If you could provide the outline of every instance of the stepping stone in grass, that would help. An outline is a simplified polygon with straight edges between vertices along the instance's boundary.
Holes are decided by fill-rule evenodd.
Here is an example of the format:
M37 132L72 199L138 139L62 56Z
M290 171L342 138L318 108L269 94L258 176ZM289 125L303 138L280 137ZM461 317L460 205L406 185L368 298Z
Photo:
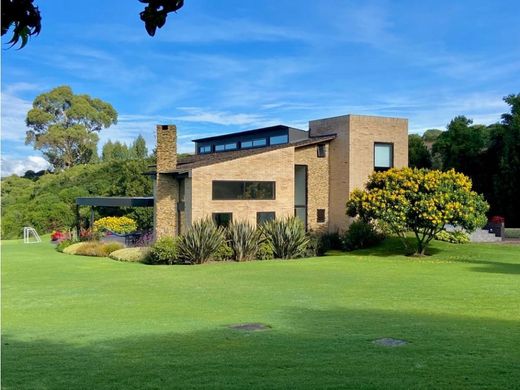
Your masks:
M271 329L271 326L265 324L259 323L242 323L244 324L240 324L230 325L229 328L237 330L252 331L264 330Z
M371 341L375 344L388 347L397 347L402 346L408 344L408 342L404 340L397 339L391 338L380 338L382 339L378 339Z

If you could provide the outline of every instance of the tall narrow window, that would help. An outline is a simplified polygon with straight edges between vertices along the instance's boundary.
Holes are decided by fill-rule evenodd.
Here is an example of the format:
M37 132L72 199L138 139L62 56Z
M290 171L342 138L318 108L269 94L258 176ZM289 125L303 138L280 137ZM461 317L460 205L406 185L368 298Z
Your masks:
M374 143L374 169L377 171L383 171L393 167L393 143Z
M322 158L326 157L326 148L325 144L318 144L317 147L317 156L318 158Z
M302 221L307 229L307 165L295 165L295 178L294 182L295 186L294 198L295 210L294 215L302 220Z

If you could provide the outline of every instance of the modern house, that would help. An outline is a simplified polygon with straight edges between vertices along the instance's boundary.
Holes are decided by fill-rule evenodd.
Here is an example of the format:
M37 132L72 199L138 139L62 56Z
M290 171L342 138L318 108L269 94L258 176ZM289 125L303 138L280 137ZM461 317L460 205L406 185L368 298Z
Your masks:
M157 163L155 175L155 237L180 234L185 231L193 221L209 217L214 219L216 223L224 225L232 221L245 220L255 224L274 218L294 215L302 219L307 229L315 231L337 231L347 228L346 203L350 192L356 188L362 188L368 177L375 170L384 170L394 167L404 167L408 165L408 123L406 119L374 116L347 115L310 121L308 131L281 125L194 140L196 153L188 157L177 158L176 148L176 127L172 125L157 125Z

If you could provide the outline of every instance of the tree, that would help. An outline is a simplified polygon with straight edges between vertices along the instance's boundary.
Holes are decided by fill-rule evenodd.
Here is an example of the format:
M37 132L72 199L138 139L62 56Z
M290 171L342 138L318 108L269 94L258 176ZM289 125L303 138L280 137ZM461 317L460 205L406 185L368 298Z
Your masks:
M5 35L13 26L13 35L9 43L13 46L21 40L21 49L25 46L30 36L37 35L41 32L41 15L38 7L33 4L33 0L2 0L1 5L2 10L1 15L2 21L1 26L2 30L1 35ZM146 31L150 36L154 36L157 28L161 28L166 23L166 19L169 13L178 11L184 4L184 0L138 0L147 5L140 14L140 18L144 22Z
M110 104L96 98L92 98L88 95L75 95L69 86L60 86L35 98L32 109L27 113L26 124L31 129L26 132L26 144L32 144L35 149L42 150L45 157L55 169L68 168L77 164L88 163L97 153L98 132L103 128L107 128L111 125L117 123L117 112Z
M436 141L439 136L443 133L443 131L438 129L429 129L424 132L422 137L424 142L428 143L432 143Z
M446 172L434 170L403 168L401 169L391 169L385 172L376 172L371 175L366 185L366 189L353 191L347 204L347 214L353 217L358 216L365 221L377 220L387 225L390 230L400 238L407 249L406 232L413 231L416 241L415 255L423 256L430 241L448 224L461 227L470 232L484 225L486 221L485 213L489 206L482 196L471 190L472 184L470 179L466 176L453 170Z
M492 201L492 212L506 217L506 223L510 226L520 226L520 209L516 203L516 199L520 193L520 93L516 95L512 94L503 99L511 108L511 112L502 115L502 123L490 126L491 133L490 138L490 145L485 160L488 170L489 184L492 189L490 197Z
M148 157L148 149L146 145L146 141L142 135L139 135L134 142L130 148L130 155L132 158L143 159Z
M423 140L420 135L410 133L408 143L409 167L414 168L431 168L432 162L430 153Z
M432 150L432 155L440 160L442 169L446 170L453 169L473 177L482 169L480 156L487 147L489 137L487 128L482 125L472 125L473 121L463 116L457 116L451 121L447 127L447 131L441 133L434 144Z

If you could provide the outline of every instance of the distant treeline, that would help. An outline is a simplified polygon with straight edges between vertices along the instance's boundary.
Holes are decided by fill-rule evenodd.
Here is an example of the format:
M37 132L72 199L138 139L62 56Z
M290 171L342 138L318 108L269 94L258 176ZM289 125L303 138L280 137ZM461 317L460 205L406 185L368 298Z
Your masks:
M435 129L427 130L422 136L416 135L409 135L409 163L411 167L440 169L445 170L454 169L467 175L472 179L475 191L483 194L491 206L489 214L503 216L508 227L520 227L520 209L517 198L520 194L520 94L505 97L504 101L511 107L511 112L503 114L500 122L488 126L476 124L464 116L458 116L449 123L445 132Z

